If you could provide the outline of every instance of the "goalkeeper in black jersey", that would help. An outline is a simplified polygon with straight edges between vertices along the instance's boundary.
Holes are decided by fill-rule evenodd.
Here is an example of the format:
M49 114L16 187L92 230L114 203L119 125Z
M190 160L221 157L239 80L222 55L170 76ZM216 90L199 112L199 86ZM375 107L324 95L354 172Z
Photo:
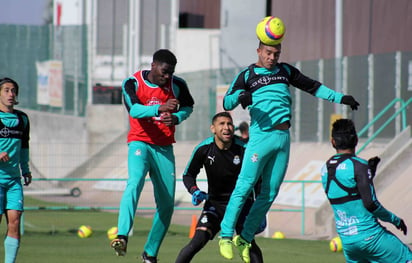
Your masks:
M183 181L186 188L192 196L192 201L193 205L198 205L205 200L204 208L197 224L195 233L192 239L180 252L175 263L185 263L190 262L197 252L199 252L206 244L210 240L220 231L220 224L224 214L231 194L234 188L241 168L245 147L244 143L238 138L234 136L234 127L231 115L227 112L219 112L212 118L211 132L215 135L206 139L196 146L188 163L183 175ZM237 223L236 230L238 233L242 229L243 223L254 200L254 195L248 196L248 198ZM254 240L251 242L250 257L252 263L258 263L263 262L262 252ZM201 168L204 168L207 176L208 189L208 193L201 190L197 185L196 180ZM258 232L262 232L266 226L266 221L263 221Z

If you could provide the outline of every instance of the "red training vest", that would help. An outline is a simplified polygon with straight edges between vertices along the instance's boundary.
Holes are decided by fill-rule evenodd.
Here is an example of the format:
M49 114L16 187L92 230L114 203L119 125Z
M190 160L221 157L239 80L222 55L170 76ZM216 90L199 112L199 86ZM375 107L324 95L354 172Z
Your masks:
M143 141L148 143L162 146L171 144L175 142L174 136L175 126L168 127L164 123L160 122L160 116L158 117L138 118L140 119L133 118L129 115L130 128L127 139L127 142L136 141ZM172 85L172 81L171 81L163 87L158 86L154 87L147 85L142 75L142 71L138 71L132 76L137 80L138 86L136 94L140 102L144 105L148 105L165 104L170 99L176 98L173 92Z

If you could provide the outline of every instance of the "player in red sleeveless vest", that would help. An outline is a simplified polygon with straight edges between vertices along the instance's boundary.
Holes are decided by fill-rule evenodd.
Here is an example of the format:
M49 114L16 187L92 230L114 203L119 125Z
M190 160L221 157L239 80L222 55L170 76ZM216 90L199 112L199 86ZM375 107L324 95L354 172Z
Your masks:
M129 233L132 229L138 201L145 182L145 175L149 173L153 187L157 210L153 218L153 223L146 242L142 256L143 262L157 262L157 257L160 246L169 227L174 207L175 185L176 181L175 172L175 161L173 149L175 126L189 117L193 110L193 99L184 80L173 75L177 61L173 53L165 49L154 52L151 70L139 71L123 81L122 89L124 98L124 103L129 114L130 129L127 137L128 147L128 181L120 205L118 220L118 237L110 243L118 256L124 256L126 252Z

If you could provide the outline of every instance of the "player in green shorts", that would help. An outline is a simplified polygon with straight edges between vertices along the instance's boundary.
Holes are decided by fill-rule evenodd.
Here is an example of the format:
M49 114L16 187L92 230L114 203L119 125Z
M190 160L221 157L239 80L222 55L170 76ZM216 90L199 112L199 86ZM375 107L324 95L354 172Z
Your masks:
M4 214L7 221L7 230L5 240L4 238L5 263L15 263L20 243L20 222L23 211L23 192L21 180L23 175L25 185L30 185L32 176L29 167L29 136L30 128L28 116L24 112L14 109L14 106L18 104L17 99L19 87L15 81L9 78L2 78L0 81L0 221Z
M249 251L250 245L261 222L270 208L276 197L287 170L290 147L290 135L289 131L292 117L292 97L289 89L291 85L313 96L332 102L348 105L354 110L358 109L359 104L352 96L343 94L332 90L319 82L304 75L296 68L286 63L278 62L281 52L281 44L270 46L260 42L257 50L258 61L241 71L231 84L224 98L223 105L225 110L232 110L240 104L244 109L248 109L250 117L249 139L236 186L230 198L221 226L221 239L219 243L221 255L228 259L233 258L232 243L237 247L244 262L250 262ZM232 240L235 230L235 224L247 198L258 180L262 180L261 192L257 197L244 224L242 232Z

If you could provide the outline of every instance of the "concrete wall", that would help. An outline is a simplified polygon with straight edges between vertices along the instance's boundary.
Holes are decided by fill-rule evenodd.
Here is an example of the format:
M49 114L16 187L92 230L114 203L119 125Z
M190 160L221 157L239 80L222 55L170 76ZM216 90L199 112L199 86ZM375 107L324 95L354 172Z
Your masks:
M220 67L219 52L219 46L220 30L208 29L178 29L176 39L177 42L175 54L178 61L176 68L177 73L181 72L186 73L203 70L216 69Z
M38 176L53 178L60 178L66 175L121 134L127 130L127 119L123 105L89 105L87 111L87 117L77 117L22 109L29 115L31 125L30 152L31 163L33 170L39 172Z
M260 0L249 1L251 0L243 1L240 5L238 0L222 0L221 4L221 54L222 68L243 68L256 61L256 49L258 46L258 40L255 33L255 28L258 22L265 16L266 8L266 1Z

